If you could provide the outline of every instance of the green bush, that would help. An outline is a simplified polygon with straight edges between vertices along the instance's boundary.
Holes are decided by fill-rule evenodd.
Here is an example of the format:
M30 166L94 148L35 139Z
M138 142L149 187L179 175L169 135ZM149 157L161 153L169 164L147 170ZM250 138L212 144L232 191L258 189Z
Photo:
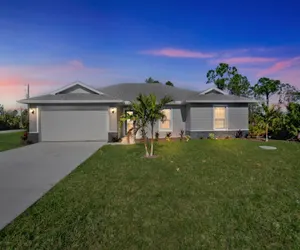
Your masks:
M215 139L215 134L213 133L209 133L208 138L209 139Z

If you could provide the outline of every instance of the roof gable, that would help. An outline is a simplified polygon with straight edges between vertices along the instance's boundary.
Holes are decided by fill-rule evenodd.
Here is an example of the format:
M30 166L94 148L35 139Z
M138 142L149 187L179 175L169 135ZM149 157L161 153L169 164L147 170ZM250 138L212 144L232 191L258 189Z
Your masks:
M102 95L105 94L92 87L88 86L85 84L81 82L78 81L73 83L50 93L51 95L64 94L93 94Z
M207 89L199 93L200 95L215 94L227 95L227 93L217 88L213 87L208 89Z

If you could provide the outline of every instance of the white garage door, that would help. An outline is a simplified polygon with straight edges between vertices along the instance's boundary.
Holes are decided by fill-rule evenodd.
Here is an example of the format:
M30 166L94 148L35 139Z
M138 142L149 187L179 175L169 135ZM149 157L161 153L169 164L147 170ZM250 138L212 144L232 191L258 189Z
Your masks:
M102 140L107 141L108 139L108 110L83 110L77 111L66 110L62 111L41 111L41 141L98 141Z

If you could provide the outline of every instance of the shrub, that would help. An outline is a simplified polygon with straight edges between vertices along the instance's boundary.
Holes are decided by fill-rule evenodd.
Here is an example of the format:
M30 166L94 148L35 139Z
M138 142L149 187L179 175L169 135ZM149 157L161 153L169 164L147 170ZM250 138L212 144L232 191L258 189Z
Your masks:
M158 141L159 139L159 132L157 132L159 131L155 132L155 140Z
M252 137L260 137L264 135L265 133L265 131L261 126L257 125L251 125L250 123L249 128L249 136Z
M243 132L240 130L239 129L236 133L235 137L238 138L242 138L243 136Z
M201 140L204 139L202 136L198 138Z
M226 136L225 139L231 139L231 136Z
M214 133L209 133L208 138L209 139L215 139L215 137Z
M168 141L172 140L171 139L172 133L171 132L167 132L166 135L165 139Z
M183 130L181 130L180 133L180 141L182 141L183 140L185 131Z

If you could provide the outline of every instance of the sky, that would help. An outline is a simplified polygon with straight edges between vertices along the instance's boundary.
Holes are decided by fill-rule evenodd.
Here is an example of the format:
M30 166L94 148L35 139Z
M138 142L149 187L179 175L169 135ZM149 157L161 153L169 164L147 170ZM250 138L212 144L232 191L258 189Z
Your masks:
M210 86L205 84L207 70L214 69L221 61L237 67L240 72L248 77L251 83L255 84L260 77L264 76L276 79L300 87L300 2L288 0L282 1L277 0L227 1L156 1L120 1L82 1L76 0L68 1L2 0L0 10L0 103L9 109L22 106L15 101L25 98L25 85L30 83L30 95L34 96L47 93L78 80L95 87L128 82L144 82L149 76L162 82L170 80L177 86L197 90L202 90Z

